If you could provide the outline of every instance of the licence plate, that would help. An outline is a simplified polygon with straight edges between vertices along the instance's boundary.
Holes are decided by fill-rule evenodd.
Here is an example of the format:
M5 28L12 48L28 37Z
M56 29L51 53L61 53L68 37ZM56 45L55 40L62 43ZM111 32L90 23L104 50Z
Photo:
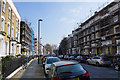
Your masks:
M80 80L79 77L78 78L68 79L66 80Z

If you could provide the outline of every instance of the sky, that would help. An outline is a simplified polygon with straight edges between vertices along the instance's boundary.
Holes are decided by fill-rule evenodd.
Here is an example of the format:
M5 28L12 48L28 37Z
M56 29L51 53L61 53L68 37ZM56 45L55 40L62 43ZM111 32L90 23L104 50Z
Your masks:
M31 26L30 26L34 31L36 37L37 37L38 29L38 19L42 19L43 21L42 20L40 27L41 25L41 43L44 45L48 43L52 45L55 44L55 45L59 45L59 44L63 38L64 37L65 37L72 33L72 30L76 29L78 26L77 22L78 23L83 22L85 20L97 10L99 9L97 8L104 6L102 5L107 3L103 2L22 2L18 1L20 2L14 2L15 5L23 21L26 20L29 22L27 23L31 23Z

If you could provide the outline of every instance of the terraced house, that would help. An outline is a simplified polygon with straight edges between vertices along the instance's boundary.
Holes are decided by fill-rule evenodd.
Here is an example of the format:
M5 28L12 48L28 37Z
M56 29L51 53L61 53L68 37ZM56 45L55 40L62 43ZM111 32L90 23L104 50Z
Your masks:
M96 13L80 25L78 29L74 30L75 34L74 33L75 41L73 41L77 44L76 47L77 52L82 55L92 55L90 56L99 55L120 55L120 2L113 2L109 4L105 7L99 11L98 12L94 12Z
M0 22L1 22L0 27L0 57L3 56L9 55L14 56L21 53L21 49L20 38L20 24L21 18L12 0L0 0L1 1L0 6L0 17L1 21Z

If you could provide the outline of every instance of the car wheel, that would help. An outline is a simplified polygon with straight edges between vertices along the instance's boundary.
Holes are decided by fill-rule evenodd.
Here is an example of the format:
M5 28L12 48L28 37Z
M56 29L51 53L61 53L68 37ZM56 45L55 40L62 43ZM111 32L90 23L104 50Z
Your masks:
M118 71L119 69L119 65L115 65L114 68L114 69Z
M99 62L96 62L96 65L99 66Z

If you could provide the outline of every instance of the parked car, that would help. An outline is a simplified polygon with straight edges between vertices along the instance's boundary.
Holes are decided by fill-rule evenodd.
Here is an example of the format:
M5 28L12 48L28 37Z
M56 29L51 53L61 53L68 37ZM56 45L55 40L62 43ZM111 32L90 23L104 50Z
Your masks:
M49 55L43 55L43 56L41 57L42 63L46 60L44 58L51 56Z
M88 58L86 62L88 63L86 64L93 64L99 66L99 65L110 66L111 64L110 60L106 57L95 56L89 59Z
M52 63L60 61L61 60L57 57L48 57L45 62L45 74L48 74L49 70L50 67Z
M69 58L68 54L67 56L66 54L64 57L65 60L68 60Z
M45 68L45 65L46 59L50 57L51 56L46 56L45 58L44 56L43 64L43 68Z
M64 56L62 55L57 56L61 59L63 59Z
M113 65L115 70L119 71L120 69L120 60L118 60L114 62Z
M61 62L56 62L51 65L50 70L48 74L47 79L54 80L89 80L90 78L89 79L89 74L79 63L72 61L59 61Z
M86 58L82 56L77 56L75 59L76 61L81 62L86 62L87 58Z
M74 56L70 56L69 58L70 60L74 60L76 58Z
M51 55L44 55L41 57L42 63L45 57L49 57Z

